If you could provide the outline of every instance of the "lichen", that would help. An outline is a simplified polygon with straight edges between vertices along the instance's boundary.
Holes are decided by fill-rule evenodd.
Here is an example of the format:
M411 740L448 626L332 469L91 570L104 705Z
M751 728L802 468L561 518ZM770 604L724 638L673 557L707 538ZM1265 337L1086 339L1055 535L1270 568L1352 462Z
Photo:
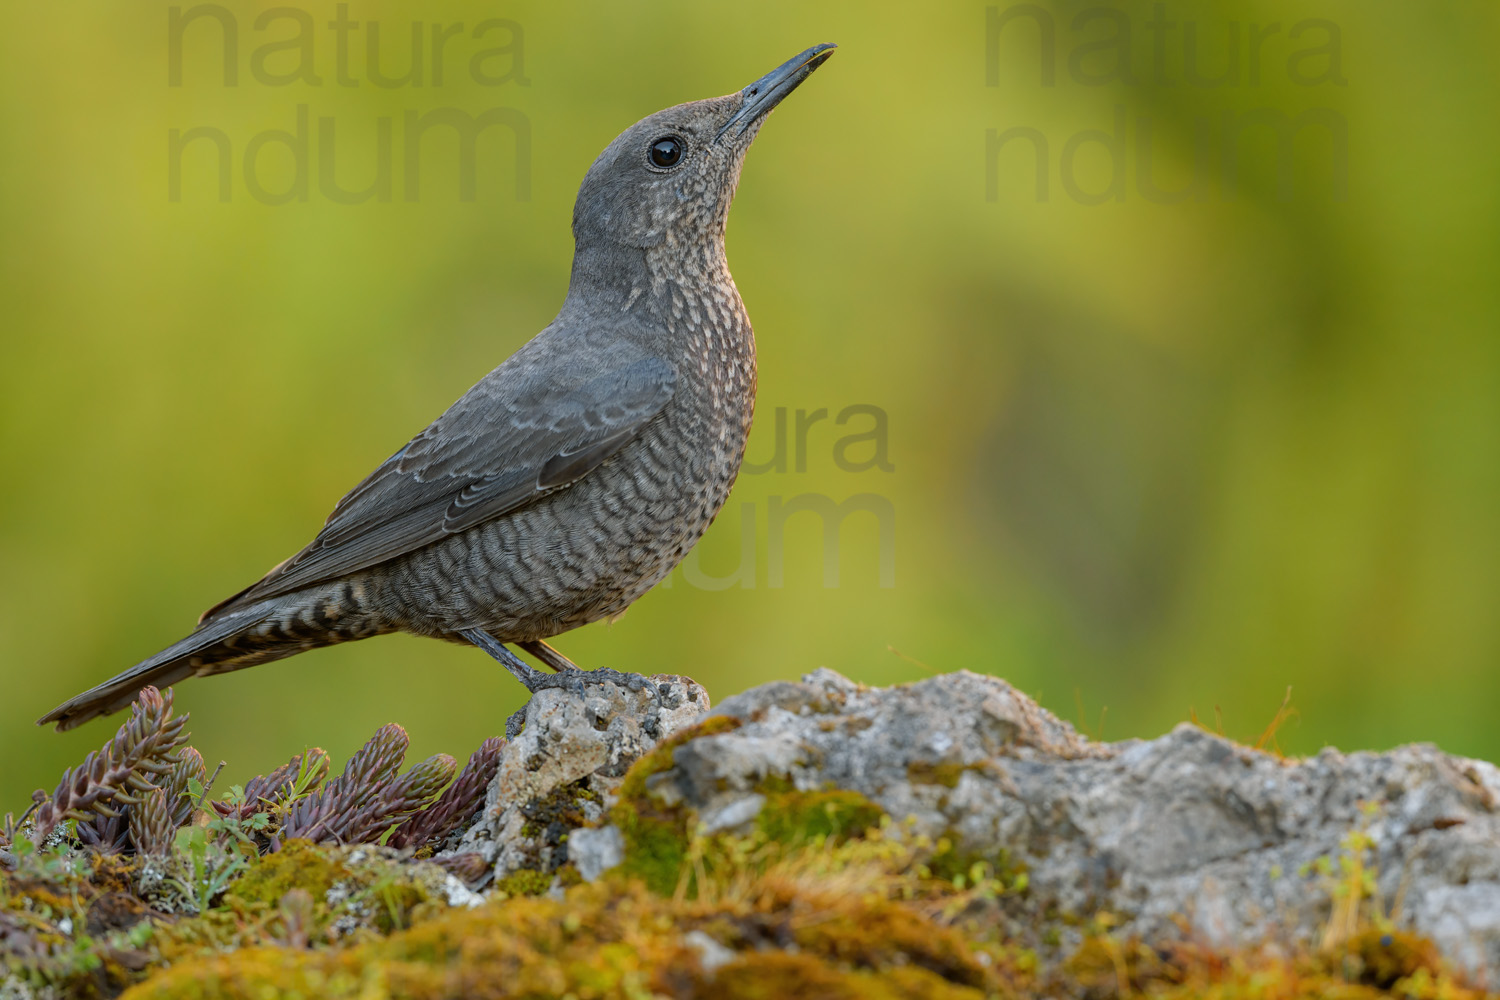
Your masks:
M567 862L567 839L570 832L599 819L603 812L603 797L590 786L590 778L586 776L579 780L558 786L548 794L525 803L520 809L524 820L521 833L526 845L526 866L542 873L554 872Z

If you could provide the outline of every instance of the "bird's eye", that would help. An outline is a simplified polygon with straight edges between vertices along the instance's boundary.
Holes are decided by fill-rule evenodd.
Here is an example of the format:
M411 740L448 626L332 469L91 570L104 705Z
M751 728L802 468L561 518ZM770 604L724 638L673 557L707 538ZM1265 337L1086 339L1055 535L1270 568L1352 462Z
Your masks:
M651 146L649 152L649 158L656 167L669 168L678 163L682 154L682 145L680 140L675 137L669 136L656 140Z

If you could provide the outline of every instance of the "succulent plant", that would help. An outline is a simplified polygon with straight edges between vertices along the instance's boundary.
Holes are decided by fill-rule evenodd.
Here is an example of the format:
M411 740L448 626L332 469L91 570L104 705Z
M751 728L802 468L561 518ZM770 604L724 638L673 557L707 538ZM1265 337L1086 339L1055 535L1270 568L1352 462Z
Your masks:
M286 804L299 780L305 774L302 791L319 789L324 781L329 768L329 757L323 749L315 747L303 753L296 754L285 764L266 775L259 775L247 782L240 797L234 800L215 800L209 804L221 818L247 820L256 813L274 810Z
M185 825L193 816L195 805L190 788L193 781L202 787L206 780L206 768L201 754L191 746L186 746L180 752L180 759L160 783L174 828Z
M440 839L469 820L482 806L486 792L498 769L501 754L506 742L502 737L489 738L474 752L457 778L432 805L410 817L393 832L388 844L400 848L418 848Z
M49 799L41 789L33 797L39 803L35 815L36 840L43 841L66 819L86 820L91 816L113 818L120 814L119 805L135 804L182 760L177 751L186 739L185 725L189 716L173 717L171 689L164 694L150 686L143 688L131 710L131 717L122 725L113 738L98 751L91 752L78 767L68 770Z
M417 848L444 846L482 808L506 744L502 738L486 739L459 770L454 758L439 753L402 771L410 739L398 724L384 726L331 778L328 753L314 747L214 801L204 801L213 782L198 751L187 745L186 716L173 717L172 692L143 687L126 720L108 742L65 773L51 796L39 789L28 812L0 820L0 896L19 885L45 899L70 898L75 902L69 913L0 907L0 997L9 996L10 972L56 989L56 995L116 995L157 959L141 945L154 931L149 915L219 912L229 887L259 863L256 857L299 837L324 845L386 842L402 851L372 853L390 870L403 865ZM281 947L300 951L325 937L321 897L298 885L280 894L276 911L265 915L264 932ZM469 851L440 857L435 863L472 887L490 874L484 855ZM305 848L322 856L341 856L325 847Z
M131 848L129 825L130 806L123 806L114 816L92 815L76 824L76 835L81 844L101 854L126 854Z
M423 808L451 779L457 762L443 753L414 766L406 775L396 777L410 741L401 726L390 723L379 730L347 763L342 773L325 787L291 804L279 837L283 840L298 838L347 844L378 840L390 827Z
M360 843L376 841L390 828L424 807L452 780L457 765L454 758L446 754L437 754L417 764L405 774L388 782L359 808L335 834L343 843Z
M129 835L137 854L162 857L169 854L174 842L177 826L173 820L173 813L164 790L160 788L154 788L147 792L140 803L131 807L128 816Z

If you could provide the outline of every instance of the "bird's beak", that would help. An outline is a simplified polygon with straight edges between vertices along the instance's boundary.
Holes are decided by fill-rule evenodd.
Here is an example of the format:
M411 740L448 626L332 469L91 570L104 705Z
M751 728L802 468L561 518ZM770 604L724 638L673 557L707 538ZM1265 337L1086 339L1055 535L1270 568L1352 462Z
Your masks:
M795 56L741 91L742 103L739 109L720 129L715 137L716 144L733 129L736 137L743 135L749 126L769 112L829 58L836 44L819 44Z

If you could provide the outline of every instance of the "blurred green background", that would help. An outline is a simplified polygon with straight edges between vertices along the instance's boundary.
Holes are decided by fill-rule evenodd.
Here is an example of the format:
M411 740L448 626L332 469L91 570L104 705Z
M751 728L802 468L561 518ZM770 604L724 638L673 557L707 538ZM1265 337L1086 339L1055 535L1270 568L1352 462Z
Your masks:
M244 1L220 9L237 31L236 85L225 86L222 23L204 14L182 30L181 85L171 86L170 6L117 2L12 5L0 65L0 331L0 448L0 804L15 808L113 730L102 723L60 737L30 724L46 709L184 635L201 612L304 544L344 491L550 320L567 286L572 196L591 159L621 128L662 106L736 90L808 44L834 40L842 48L772 119L749 158L729 230L729 258L759 335L761 394L749 460L774 465L778 407L789 425L785 470L745 475L692 564L612 626L590 626L557 642L582 664L695 675L716 698L825 665L875 685L966 667L1003 676L1090 731L1108 738L1157 734L1193 713L1253 740L1291 686L1299 716L1278 738L1293 753L1432 740L1453 751L1500 758L1500 517L1500 65L1493 56L1500 6L1262 2L1011 5L799 4L351 3L344 87L332 3L305 4L313 81L273 82L297 70L296 19ZM317 743L341 759L383 722L404 723L417 753L468 753L521 703L519 686L477 651L391 636L178 687L199 748L239 781ZM495 126L477 140L475 199L461 199L458 143L438 128L421 140L416 198L407 198L407 113L520 111L531 135L520 178L515 133ZM773 538L767 509L804 496L879 498L843 522L837 586L825 587L819 520L804 511ZM229 200L221 201L214 138L187 145L172 200L171 130L216 129L231 150ZM380 171L381 119L389 120L391 197L346 205L327 196L326 169L346 191L367 187ZM296 127L307 107L306 199L266 203L298 179L290 149L255 136ZM413 18L421 20L419 85L379 86L364 47L375 23L386 77L408 72ZM880 510L893 533L894 578L882 586ZM430 52L435 23L464 26L445 41L440 81ZM702 582L735 573L747 536L756 560L729 588ZM828 410L796 448L797 411Z

